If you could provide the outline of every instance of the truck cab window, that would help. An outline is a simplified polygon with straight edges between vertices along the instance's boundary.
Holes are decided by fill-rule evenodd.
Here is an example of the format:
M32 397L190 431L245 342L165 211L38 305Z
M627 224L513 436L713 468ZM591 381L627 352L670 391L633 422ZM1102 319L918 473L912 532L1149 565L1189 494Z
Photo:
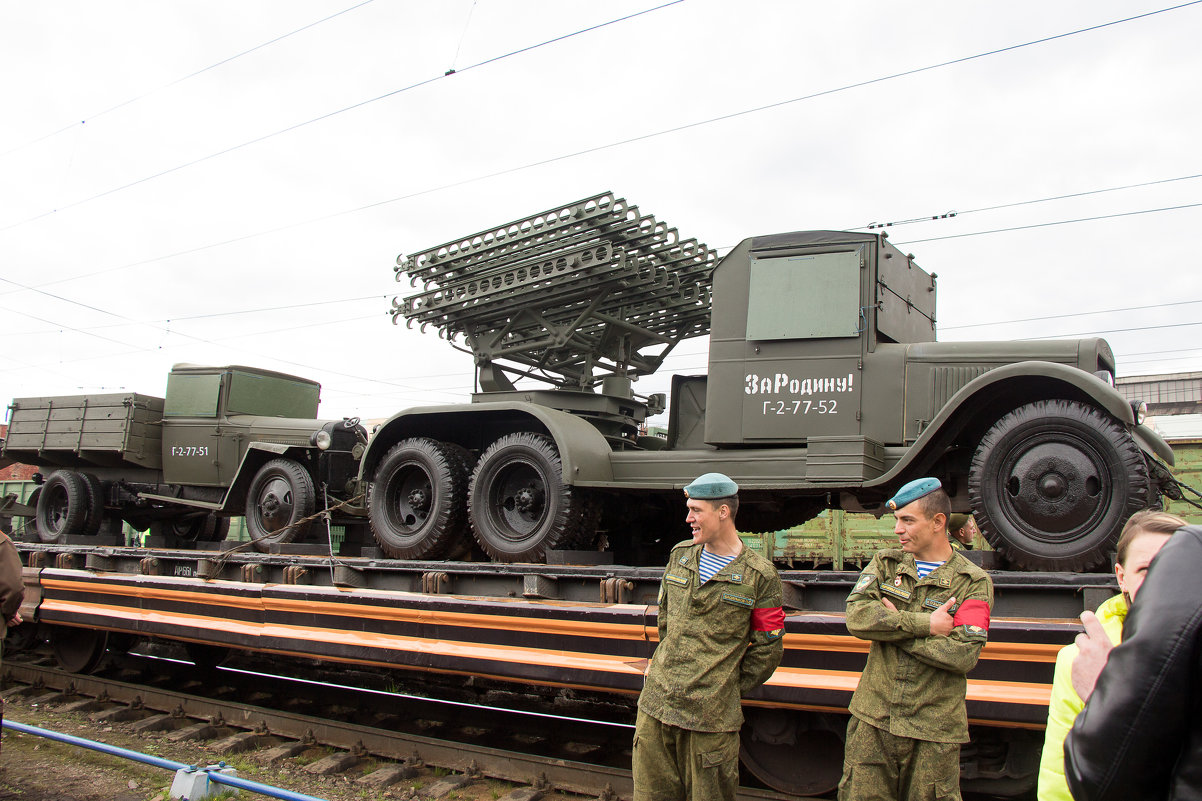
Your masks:
M233 370L231 374L231 382L227 407L227 414L243 414L247 415L314 419L317 415L319 399L319 384L290 380L280 377L255 374Z
M807 253L768 258L753 256L750 265L747 340L813 339L857 336L861 327L859 317L862 249L841 252Z
M221 374L194 374L172 373L168 377L167 394L164 407L164 417L217 417L221 387Z

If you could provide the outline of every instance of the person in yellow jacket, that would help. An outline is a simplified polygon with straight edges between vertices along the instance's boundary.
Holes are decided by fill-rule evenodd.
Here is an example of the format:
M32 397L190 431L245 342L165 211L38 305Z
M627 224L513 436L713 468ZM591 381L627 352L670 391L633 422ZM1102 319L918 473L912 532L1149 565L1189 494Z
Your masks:
M1144 510L1133 515L1124 527L1117 544L1115 572L1121 594L1112 597L1099 606L1095 614L1112 642L1116 645L1122 640L1123 625L1131 602L1142 583L1150 562L1168 540L1170 535L1187 523L1176 516L1155 510ZM1060 650L1057 657L1038 781L1037 801L1073 801L1065 779L1064 759L1064 741L1084 703L1072 686L1071 667L1079 648L1071 643Z

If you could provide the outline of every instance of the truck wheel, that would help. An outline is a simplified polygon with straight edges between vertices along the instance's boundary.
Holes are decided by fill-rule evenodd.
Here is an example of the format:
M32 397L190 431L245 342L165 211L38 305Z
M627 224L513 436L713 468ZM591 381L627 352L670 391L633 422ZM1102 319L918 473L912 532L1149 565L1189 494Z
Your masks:
M563 483L561 459L553 441L545 435L523 432L504 436L493 442L482 454L473 474L468 500L470 521L476 541L494 560L505 562L544 562L547 550L580 547L595 538L600 509L584 491Z
M375 471L368 498L369 517L374 538L388 556L403 559L442 559L463 542L466 535L466 506L468 473L460 452L449 445L427 438L410 438L402 441L390 449Z
M309 522L295 525L298 521L313 514L315 507L315 492L311 476L301 465L289 459L274 459L263 465L256 474L248 493L245 519L247 531L256 549L266 552L272 544L288 543L303 537L309 527Z
M968 490L977 522L988 542L1015 566L1035 570L1084 571L1105 562L1115 544L1123 524L1131 514L1146 507L1153 495L1146 462L1139 448L1123 427L1095 408L1075 401L1053 400L1030 403L1003 416L983 437L971 461Z
M105 507L103 485L97 477L89 473L79 473L84 483L87 499L87 514L82 534L89 536L94 536L99 532L104 519Z
M40 539L44 542L52 543L63 542L67 536L76 536L84 533L89 513L88 490L85 480L77 473L67 470L55 470L43 483L37 505L37 528Z

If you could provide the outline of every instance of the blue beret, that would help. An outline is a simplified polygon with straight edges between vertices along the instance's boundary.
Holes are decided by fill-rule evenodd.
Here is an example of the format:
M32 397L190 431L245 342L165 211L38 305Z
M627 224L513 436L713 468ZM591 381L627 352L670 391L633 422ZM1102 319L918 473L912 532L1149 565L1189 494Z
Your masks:
M731 479L722 473L710 472L697 478L683 489L689 498L713 500L730 497L736 495L738 491L738 485Z
M894 496L887 503L889 510L895 511L941 488L941 483L937 478L928 477L914 480L902 486Z

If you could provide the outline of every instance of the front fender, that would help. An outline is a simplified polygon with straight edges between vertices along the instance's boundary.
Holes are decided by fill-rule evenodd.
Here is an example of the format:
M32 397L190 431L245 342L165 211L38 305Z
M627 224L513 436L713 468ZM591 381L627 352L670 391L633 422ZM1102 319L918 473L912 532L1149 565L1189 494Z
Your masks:
M421 437L456 443L470 450L480 451L499 436L520 431L534 431L548 434L553 438L560 453L563 479L568 485L583 481L593 485L612 482L613 476L610 454L612 450L602 434L585 420L575 415L537 404L519 401L496 402L413 408L394 415L376 429L361 462L359 475L360 481L370 481L379 462L394 445L406 438Z
M220 511L227 512L233 511L240 514L250 485L259 469L267 462L274 458L289 457L303 465L307 463L304 454L311 449L288 444L254 441L249 443L240 463L234 479L227 491Z
M1131 405L1117 390L1096 376L1069 365L1040 361L1023 361L991 369L962 386L936 414L901 460L866 486L886 485L907 474L911 467L933 453L942 451L966 425L975 410L988 406L997 408L997 398L1013 398L1013 402L1003 413L1031 402L1058 397L1092 403L1126 427L1143 450L1166 459L1171 464L1171 452L1166 444L1150 430L1137 427Z

